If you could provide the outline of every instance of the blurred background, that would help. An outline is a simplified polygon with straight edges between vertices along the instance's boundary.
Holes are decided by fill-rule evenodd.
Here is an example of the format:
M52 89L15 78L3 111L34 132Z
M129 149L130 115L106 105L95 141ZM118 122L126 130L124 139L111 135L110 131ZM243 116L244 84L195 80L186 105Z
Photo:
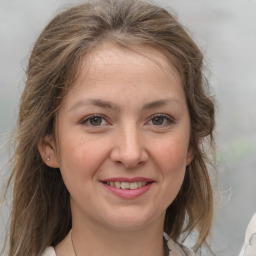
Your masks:
M243 242L246 227L256 208L256 79L256 0L192 0L155 0L155 2L169 9L189 31L204 53L208 76L215 95L218 107L217 112L217 156L218 170L220 174L219 180L224 197L221 209L217 212L211 237L213 249L217 256L231 256L238 255ZM4 145L15 125L18 109L19 98L24 86L26 65L35 40L48 21L60 10L81 1L61 0L0 0L0 144L2 148L0 152L0 165L3 169L0 173L0 191L2 191L9 170L4 165L8 158L10 150ZM9 209L5 207L0 214L0 248L3 242L4 231Z

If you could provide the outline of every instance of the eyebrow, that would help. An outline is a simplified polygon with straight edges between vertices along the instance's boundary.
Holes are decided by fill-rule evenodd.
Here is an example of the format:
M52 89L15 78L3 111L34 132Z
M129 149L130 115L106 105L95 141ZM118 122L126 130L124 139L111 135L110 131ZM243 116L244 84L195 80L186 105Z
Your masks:
M111 102L99 99L84 99L86 100L82 100L78 102L69 109L69 111L73 111L72 110L84 105L92 105L97 106L102 108L106 108L116 110L120 109L119 108L119 107Z
M142 110L147 110L156 108L171 104L178 104L179 102L175 99L170 98L168 99L159 100L148 103L143 106Z
M79 101L68 110L71 111L81 106L86 105L92 105L97 106L101 108L105 108L119 111L120 109L121 108L117 105L112 103L113 102L103 100L101 99L87 99ZM158 100L145 104L142 108L142 110L148 110L160 107L171 104L175 104L175 105L179 103L180 102L175 99L170 98L166 99Z

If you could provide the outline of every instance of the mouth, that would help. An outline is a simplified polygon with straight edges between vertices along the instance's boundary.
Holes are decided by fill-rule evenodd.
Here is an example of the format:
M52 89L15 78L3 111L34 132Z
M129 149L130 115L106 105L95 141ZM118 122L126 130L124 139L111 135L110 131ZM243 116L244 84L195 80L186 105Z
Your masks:
M153 182L140 181L128 182L112 181L106 181L108 182L103 182L107 185L111 187L114 187L119 189L128 190L134 190L142 187L148 185L148 184L154 182L152 181Z
M101 181L104 186L111 192L116 195L122 198L132 199L140 196L147 192L155 182L154 180L142 177L132 178L133 179L127 178L123 178L119 177L121 178L114 178L108 179Z

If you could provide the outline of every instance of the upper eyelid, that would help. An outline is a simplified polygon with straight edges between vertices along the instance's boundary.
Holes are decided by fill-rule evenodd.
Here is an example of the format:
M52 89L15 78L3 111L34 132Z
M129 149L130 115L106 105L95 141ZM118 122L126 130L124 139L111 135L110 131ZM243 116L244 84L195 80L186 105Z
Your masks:
M171 116L167 114L158 113L158 114L151 115L148 119L148 121L149 121L155 117L163 117L172 121L173 122L175 122L175 119Z
M104 119L105 121L109 123L109 121L107 117L105 115L101 114L89 114L91 115L87 115L87 116L82 118L79 122L81 124L82 124L88 121L89 119L90 121L90 118L96 117L100 117Z
M144 124L144 125L149 126L156 127L160 129L161 128L168 127L175 124L176 123L175 119L171 116L166 114L162 114L158 113L160 114L155 114L149 117L145 123ZM165 118L164 124L158 125L151 124L150 122L152 122L152 119L156 117L161 117Z

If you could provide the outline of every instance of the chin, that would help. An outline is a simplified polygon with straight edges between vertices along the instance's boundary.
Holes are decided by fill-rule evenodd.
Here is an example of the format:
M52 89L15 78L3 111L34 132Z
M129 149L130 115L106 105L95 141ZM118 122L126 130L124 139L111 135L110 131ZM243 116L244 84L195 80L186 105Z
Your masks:
M137 212L129 212L118 214L114 216L107 218L107 225L113 229L119 231L138 231L146 228L147 227L160 220L161 225L163 223L161 219L164 219L164 214L157 218L156 219L157 214L152 214L140 212L136 211Z

